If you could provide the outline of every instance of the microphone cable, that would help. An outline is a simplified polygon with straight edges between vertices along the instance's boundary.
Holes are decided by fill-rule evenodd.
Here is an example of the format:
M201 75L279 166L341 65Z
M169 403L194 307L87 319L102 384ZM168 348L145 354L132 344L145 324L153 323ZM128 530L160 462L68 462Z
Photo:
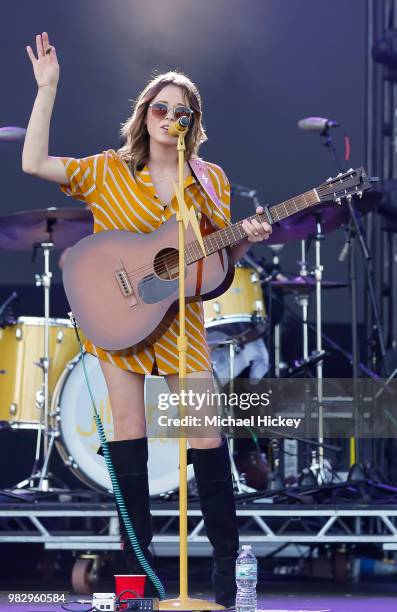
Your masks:
M93 408L94 412L94 417L105 461L111 481L114 495L116 503L121 515L132 547L138 561L148 577L152 582L158 593L160 601L166 599L166 593L163 584L153 569L144 556L138 540L131 520L128 513L111 458L110 452L102 421L97 409L88 377L85 364L85 355L79 334L76 321L74 315L70 311L69 317L73 325L79 345L85 379Z

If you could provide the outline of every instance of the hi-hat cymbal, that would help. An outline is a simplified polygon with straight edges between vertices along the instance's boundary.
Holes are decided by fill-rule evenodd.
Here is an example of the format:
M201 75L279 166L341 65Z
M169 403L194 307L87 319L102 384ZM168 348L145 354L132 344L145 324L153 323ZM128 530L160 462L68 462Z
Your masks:
M92 216L89 210L77 207L73 208L59 208L51 207L51 208L20 212L0 217L0 249L11 250L31 250L35 245L45 242L53 242L56 249L63 249L74 244L84 237L92 233Z
M272 288L287 291L293 291L303 293L314 291L316 287L316 281L313 275L309 275L305 276L297 276L292 278L280 280L274 280L269 283ZM321 285L322 289L333 289L347 287L347 283L336 281L328 281L322 280Z
M301 240L315 235L317 231L316 222L317 216L320 215L322 233L328 233L346 225L349 221L350 216L348 204L344 202L340 205L336 204L333 200L331 200L298 212L294 215L272 225L272 233L269 238L263 244L267 245L274 244L284 244L296 240ZM381 192L373 191L369 191L364 193L361 198L355 197L352 202L355 210L364 214L377 207L381 200L383 195Z

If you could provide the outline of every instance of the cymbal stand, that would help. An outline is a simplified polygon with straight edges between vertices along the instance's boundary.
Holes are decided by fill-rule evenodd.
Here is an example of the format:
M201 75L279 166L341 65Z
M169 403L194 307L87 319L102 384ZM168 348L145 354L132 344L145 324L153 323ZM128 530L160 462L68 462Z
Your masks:
M326 483L324 467L324 426L323 397L323 360L319 359L316 365L317 391L318 419L318 453L313 449L312 456L311 470L315 475L319 485ZM316 304L316 350L318 354L322 354L322 304L321 300L322 278L323 267L321 263L321 243L324 238L321 227L321 214L316 214L315 258Z
M50 270L50 252L54 248L54 244L51 240L34 245L34 250L33 259L37 248L42 249L44 260L44 270L43 274L35 274L36 286L44 288L44 334L43 355L36 365L42 369L43 375L42 389L37 393L37 403L41 413L40 423L38 428L34 461L31 476L27 479L17 484L15 488L22 488L26 486L31 490L46 492L50 491L49 479L48 466L54 445L56 434L54 430L49 431L49 375L50 363L49 340L50 296L52 273ZM41 449L43 445L43 459L42 464L40 467ZM49 234L51 237L51 226L49 223ZM38 479L38 485L34 485Z
M229 395L234 392L235 364L235 357L240 348L240 344L237 338L232 338L228 339L220 340L214 344L213 348L217 348L225 346L229 346ZM255 490L241 482L241 478L234 459L234 437L229 437L229 450L232 474L238 493L251 492ZM215 375L215 380L217 380L219 385L219 377Z
M303 358L306 362L309 358L308 337L308 314L309 296L309 292L305 293L298 293L297 302L302 310L302 328L303 350ZM307 269L306 250L306 243L304 239L301 242L301 249L300 276L306 277L308 273Z

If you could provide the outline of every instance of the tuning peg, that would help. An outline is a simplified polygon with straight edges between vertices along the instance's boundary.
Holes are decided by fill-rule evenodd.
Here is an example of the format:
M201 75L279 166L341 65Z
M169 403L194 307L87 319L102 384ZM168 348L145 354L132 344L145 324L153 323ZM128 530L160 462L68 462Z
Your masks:
M329 177L326 181L326 183L331 183L333 181L333 177Z
M337 198L336 197L335 202L337 205L341 205L342 203L340 196L339 198Z
M354 170L355 169L351 168L347 171L350 172L354 172Z

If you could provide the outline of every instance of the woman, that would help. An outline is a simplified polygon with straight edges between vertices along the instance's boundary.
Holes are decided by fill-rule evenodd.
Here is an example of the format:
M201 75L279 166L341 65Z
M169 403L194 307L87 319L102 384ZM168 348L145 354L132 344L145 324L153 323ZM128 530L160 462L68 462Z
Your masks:
M54 47L50 45L46 32L36 37L37 56L27 46L38 87L38 92L27 131L23 153L23 171L60 184L65 193L83 201L90 207L94 217L94 232L112 229L120 229L146 233L154 230L176 212L176 206L171 179L178 182L178 164L175 138L168 134L168 126L181 115L190 116L190 126L186 138L185 187L184 193L187 204L204 213L223 228L230 218L230 191L228 181L222 169L214 164L206 163L206 170L216 192L219 205L210 198L190 166L189 161L196 157L200 145L207 139L202 125L201 100L195 85L183 74L172 72L157 77L150 82L139 96L132 114L121 129L126 143L118 152L111 150L83 159L53 157L48 155L49 126L59 77L59 68ZM134 355L116 358L86 341L85 349L98 356L108 388L114 423L114 441L109 443L111 455L128 511L144 554L150 560L149 546L152 538L147 469L148 454L144 402L144 375L154 373L165 376L171 391L178 391L178 356L176 344L179 329L178 315L158 342ZM218 435L189 439L191 460L194 467L201 507L208 536L214 550L213 582L216 602L228 607L234 604L235 590L234 568L238 547L238 535L228 448L224 440ZM205 335L202 304L192 303L186 307L187 363L187 379L211 378L211 362ZM271 231L270 225L255 221L243 223L248 239L233 248L234 260L240 259L251 243L266 239ZM137 568L121 521L121 531L130 572L135 573Z

